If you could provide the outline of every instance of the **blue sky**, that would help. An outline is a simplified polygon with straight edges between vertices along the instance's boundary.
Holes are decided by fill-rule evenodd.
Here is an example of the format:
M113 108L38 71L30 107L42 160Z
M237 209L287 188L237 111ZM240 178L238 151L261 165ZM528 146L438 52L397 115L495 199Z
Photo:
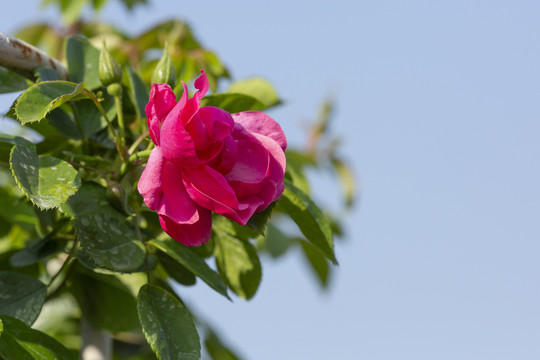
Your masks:
M165 18L180 17L190 22L199 38L224 59L236 79L259 74L271 80L287 103L273 114L294 144L301 144L304 124L316 114L320 102L330 94L338 101L332 131L343 138L342 153L352 162L361 184L361 202L347 219L348 239L337 244L339 263L329 293L321 293L296 252L277 262L264 261L262 285L254 300L230 303L204 286L183 290L183 296L213 323L246 359L361 359L380 360L407 359L538 359L540 355L540 262L540 210L540 41L539 3L535 1L427 1L263 1L257 3L241 0L194 2L160 0L128 17L116 6L109 6L103 16L134 34ZM1 31L12 32L23 22L41 18L56 19L54 11L37 11L37 1L16 2L0 14ZM329 178L317 181L318 197L329 204L337 194Z

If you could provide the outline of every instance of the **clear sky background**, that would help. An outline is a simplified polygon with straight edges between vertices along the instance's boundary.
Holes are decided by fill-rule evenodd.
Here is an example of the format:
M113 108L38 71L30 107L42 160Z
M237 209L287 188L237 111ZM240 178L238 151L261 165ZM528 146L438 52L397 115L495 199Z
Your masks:
M220 329L222 333L247 360L286 359L459 360L540 359L540 71L540 3L536 1L463 0L295 1L254 1L240 0L174 1L156 0L129 16L112 2L102 16L133 34L167 18L180 17L190 22L201 41L220 55L236 79L259 74L272 81L287 104L271 114L282 124L292 143L300 146L306 121L316 115L320 101L330 94L338 101L332 131L343 138L342 153L351 161L361 182L361 202L346 220L348 236L336 249L340 263L327 294L319 289L296 251L276 263L265 258L262 285L254 300L229 302L203 285L183 290L182 296ZM1 31L11 33L25 22L38 19L58 20L55 10L38 11L37 0L12 2L0 12ZM329 204L338 193L327 177L314 189L318 197Z

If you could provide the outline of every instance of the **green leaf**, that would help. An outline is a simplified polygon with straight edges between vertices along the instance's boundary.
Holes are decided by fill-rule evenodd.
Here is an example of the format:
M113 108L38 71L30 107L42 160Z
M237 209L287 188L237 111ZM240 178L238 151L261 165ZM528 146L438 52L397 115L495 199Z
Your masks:
M25 248L12 255L10 259L11 265L15 267L22 267L34 264L55 254L56 254L64 249L64 243L48 236L30 244Z
M260 283L262 274L261 265L255 248L247 241L243 241L216 229L215 233L215 239L216 245L215 250L215 254L218 271L226 280L229 286L236 294L245 299L249 299L253 297L257 290Z
M171 278L180 284L187 286L195 285L197 279L195 275L183 265L164 253L165 252L158 251L155 255L166 272Z
M76 83L85 82L88 89L93 90L102 86L99 77L99 61L100 51L93 46L87 39L79 36L68 36L65 41L64 55L67 60L68 76L70 80Z
M145 107L149 100L149 93L147 87L134 70L128 65L126 70L127 74L128 83L130 99L134 105L138 118L145 118Z
M77 356L72 353L56 340L42 332L33 329L16 319L5 315L1 315L0 320L4 325L4 330L0 335L0 358L6 360L76 360Z
M329 276L331 269L325 257L316 249L310 244L304 241L299 241L301 245L304 254L309 263L312 270L322 286L322 287L326 287L328 284Z
M265 107L269 107L274 106L280 103L278 95L275 89L269 82L262 78L256 77L233 83L227 91L227 93L232 93L245 94L255 98L265 105Z
M17 100L15 108L16 115L20 122L24 125L31 122L38 121L45 117L49 112L66 102L75 98L84 90L85 84L83 83L78 84L65 81L45 81L30 86Z
M88 271L79 266L73 275L73 280L70 282L69 289L79 304L80 307L86 320L96 328L114 333L133 330L139 327L136 305L136 300L130 289L114 275L106 275Z
M262 110L268 107L260 101L253 97L245 94L233 93L229 94L217 94L206 96L201 100L201 106L212 106L220 108L227 111L231 113L235 113L244 111L257 110Z
M330 224L328 220L321 211L309 197L309 196L295 186L290 181L286 180L284 182L286 186L284 191L278 203L278 209L288 214L297 225L302 233L310 243L335 264L337 264L333 248L333 237Z
M9 70L4 67L0 66L0 94L15 92L21 91L27 88L28 86L27 80L23 77Z
M213 270L202 259L186 246L172 239L169 238L164 240L153 240L148 242L147 244L152 245L166 254L173 259L187 268L194 274L208 284L212 288L222 295L230 299L227 292L227 287L222 278Z
M10 164L12 171L17 183L21 189L35 205L43 209L47 209L56 207L62 204L70 197L77 192L80 185L80 178L77 172L71 165L64 161L54 157L37 155L34 145L17 145L12 148L10 159Z
M160 360L196 360L200 358L200 340L192 318L190 313L178 299L163 289L154 285L146 284L140 289L137 300L137 306L139 317L146 339Z
M33 278L16 272L0 271L0 314L12 316L31 326L40 313L46 297L46 287L42 282Z
M341 181L342 186L345 199L345 204L347 208L351 208L354 202L356 195L356 186L353 173L349 166L341 160L337 158L332 158L332 164L337 174Z
M204 343L207 350L213 360L239 360L240 358L229 349L223 343L218 337L214 331L209 330L206 335Z
M64 213L75 218L74 223L75 232L81 243L81 248L98 267L114 271L127 272L139 268L144 262L146 254L144 246L138 239L135 229L127 223L125 216L112 207L106 198L106 189L97 184L88 182L83 184L79 192L69 200L61 209Z
M285 254L290 247L292 245L296 242L295 240L286 235L278 228L274 224L269 224L267 227L266 236L258 238L257 244L259 248L268 251L268 252L272 258L278 258Z

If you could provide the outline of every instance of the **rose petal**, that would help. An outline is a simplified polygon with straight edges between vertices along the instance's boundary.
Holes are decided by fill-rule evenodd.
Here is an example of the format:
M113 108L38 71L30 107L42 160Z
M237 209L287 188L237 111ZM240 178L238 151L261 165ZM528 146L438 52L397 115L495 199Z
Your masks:
M211 234L212 220L210 211L199 207L198 211L199 215L199 220L192 224L180 224L176 223L166 215L160 215L159 218L161 226L167 234L168 234L174 239L187 246L199 246L209 241Z
M184 184L189 195L195 202L209 210L222 214L231 212L238 207L238 201L234 192L227 182L223 175L206 165L203 165L195 168L183 169Z
M195 166L199 164L199 160L197 158L195 148L192 137L190 135L186 130L180 120L180 115L182 111L181 106L187 94L187 89L185 89L183 97L174 108L170 111L161 127L161 145L164 157L182 166Z
M172 220L177 223L187 224L191 224L199 220L199 215L197 210L198 206L189 196L184 186L181 174L181 169L175 164L169 161L165 160L163 165L162 176L162 189L163 195L157 211L159 215L166 215Z
M232 114L234 121L239 124L249 132L264 135L272 139L279 144L279 145L284 151L287 146L286 138L280 125L272 118L264 113L257 111L248 111Z
M145 112L147 117L147 122L151 139L156 145L160 145L160 127L169 112L173 109L176 104L176 96L168 84L158 84L154 83L152 86L148 103L145 108Z
M260 183L265 178L267 174L269 163L269 153L261 143L255 138L252 140L238 140L237 144L239 151L236 161L233 168L226 176L227 181L238 181L243 183L252 184Z
M191 99L187 100L181 115L182 123L185 126L191 121L192 117L196 114L199 109L201 100L208 91L209 89L209 84L204 70L201 70L201 75L195 80L194 85L198 90Z
M263 135L255 133L252 135L268 150L270 157L269 165L267 175L266 175L272 183L278 184L283 183L284 175L286 167L286 158L284 153L282 149L279 144L272 139Z
M161 148L157 145L152 151L150 155L146 166L138 182L138 191L143 196L145 204L152 210L156 210L159 206L162 196L162 181L163 179L162 174L164 162L164 159L161 152Z

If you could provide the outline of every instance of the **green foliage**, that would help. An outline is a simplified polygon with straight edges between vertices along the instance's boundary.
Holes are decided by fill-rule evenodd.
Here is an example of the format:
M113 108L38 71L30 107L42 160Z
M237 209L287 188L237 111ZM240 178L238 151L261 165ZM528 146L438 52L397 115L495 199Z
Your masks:
M40 281L28 276L14 272L0 271L0 314L14 317L22 321L28 325L32 325L40 313L46 297L46 289L44 284Z
M209 285L212 288L224 296L228 298L227 287L222 279L214 270L210 269L206 263L189 248L169 238L167 239L150 241L148 244L155 247L183 266Z
M231 85L227 91L229 93L234 93L248 95L258 100L267 107L271 107L277 105L281 102L277 93L275 89L269 82L264 79L260 78L252 78L244 80L235 82Z
M145 262L145 248L137 238L137 233L127 222L124 216L109 204L106 194L106 189L96 184L90 183L85 183L74 197L70 199L62 209L65 213L74 218L73 225L75 229L75 233L81 243L81 249L98 267L121 272L127 272L138 268Z
M22 322L9 316L4 315L0 315L0 320L3 325L3 330L0 335L0 357L5 360L76 360L77 356L68 350L61 344L51 337L37 330L31 328Z
M187 360L200 358L200 342L199 337L190 313L178 299L163 289L153 285L148 284L143 286L139 292L137 299L137 307L143 331L147 340L160 360Z
M337 264L333 249L333 237L330 223L324 214L306 194L286 180L285 182L286 186L285 190L281 198L278 202L278 208L289 215L298 226L302 233L310 243L326 257L333 262Z
M260 284L262 273L260 261L254 246L248 241L238 239L228 232L216 229L214 233L214 238L216 243L215 252L216 261L219 273L222 275L233 292L245 299L249 299L254 296Z
M225 93L219 91L222 80L229 78L229 72L220 58L201 43L187 24L179 20L166 21L134 36L128 35L111 25L85 21L79 17L84 8L103 9L108 0L45 0L46 4L55 5L62 10L65 23L71 24L69 31L50 24L31 24L17 33L23 40L40 46L53 57L62 58L67 67L68 81L61 79L56 71L47 67L36 68L32 79L28 80L0 66L0 93L23 91L6 115L40 134L35 143L21 136L0 133L0 259L0 359L74 359L81 342L79 331L81 322L114 336L114 359L200 359L201 348L197 327L204 332L204 345L213 360L234 360L239 358L220 338L218 333L191 313L175 292L179 287L190 286L201 280L214 291L230 300L230 293L247 300L252 299L261 284L263 253L275 259L286 255L291 248L299 247L321 286L328 287L334 262L334 237L340 235L340 223L324 213L311 197L309 169L329 170L342 181L345 209L353 205L356 191L352 172L337 152L338 140L329 136L332 103L327 101L308 135L308 143L305 149L288 149L285 189L280 200L252 217L245 226L218 215L213 217L212 239L204 246L188 248L163 233L157 214L145 206L137 190L137 181L152 149L145 112L152 81L168 82L179 97L183 91L182 81L190 85L204 68L213 93L202 98L202 106L215 106L232 113L267 109L283 103L272 84L260 77L233 82ZM48 335L29 327L37 320L38 327L58 338L69 350ZM143 0L121 0L128 8L147 2ZM100 60L100 48L105 40L108 48ZM299 228L292 227L283 218L291 218ZM105 88L100 80L100 64L104 83L114 83Z
M15 108L16 115L19 120L24 125L28 123L41 120L50 112L64 103L74 99L84 90L85 84L83 83L78 84L65 81L47 81L35 84L28 88L18 99Z
M15 92L23 90L27 88L28 84L27 80L23 77L9 70L4 67L0 66L0 94Z

